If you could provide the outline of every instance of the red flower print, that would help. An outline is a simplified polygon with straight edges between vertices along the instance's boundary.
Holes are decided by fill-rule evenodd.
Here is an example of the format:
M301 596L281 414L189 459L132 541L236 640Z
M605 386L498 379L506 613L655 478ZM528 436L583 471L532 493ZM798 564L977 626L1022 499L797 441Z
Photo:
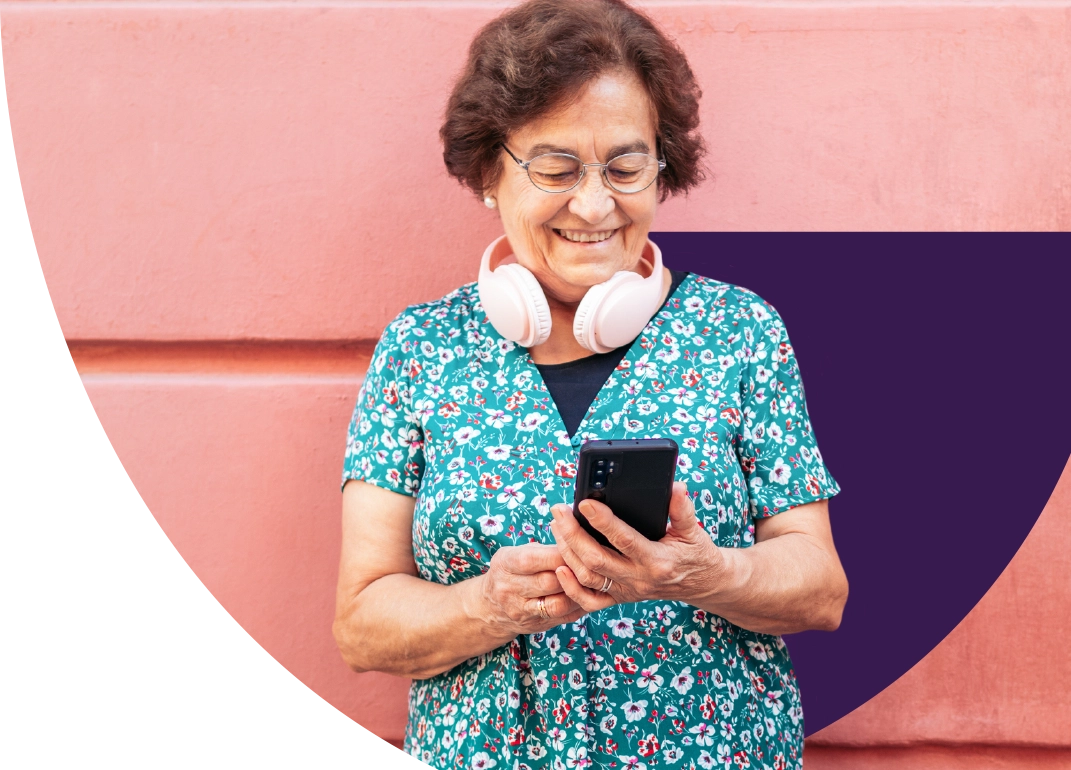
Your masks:
M502 487L503 483L500 476L484 472L477 482L478 485L487 489L494 490L500 489Z
M439 407L438 414L444 418L451 418L460 415L461 410L456 402L448 402Z
M641 756L648 757L652 756L660 748L660 744L656 737L652 734L643 739L640 739L638 743L638 752Z
M739 409L735 408L726 408L721 411L720 415L729 425L734 426L740 425L741 419L741 413Z
M703 700L699 707L702 714L706 719L711 720L714 718L716 711L716 703L709 694L705 695Z
M790 355L792 354L793 348L788 342L782 341L778 347L777 358L780 363L787 364Z
M694 369L689 369L682 377L684 384L689 387L693 387L699 383L702 379L702 376Z
M527 397L519 391L506 398L506 410L514 410L519 409L521 405L527 401Z
M627 673L634 673L638 670L638 666L632 656L627 657L621 654L616 654L614 661L615 669L620 672Z
M510 727L508 731L508 741L510 746L518 746L524 743L525 737L523 726L516 726L514 727Z
M575 478L576 474L576 468L575 463L567 462L565 460L559 459L555 463L554 473L559 476L565 478Z
M561 724L565 723L571 708L567 702L563 699L559 699L557 707L553 709L552 713L557 723Z

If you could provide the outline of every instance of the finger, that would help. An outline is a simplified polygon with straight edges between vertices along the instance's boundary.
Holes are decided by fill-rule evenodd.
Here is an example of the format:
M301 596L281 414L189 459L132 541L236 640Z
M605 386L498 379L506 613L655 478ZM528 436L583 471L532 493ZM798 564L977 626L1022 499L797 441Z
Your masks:
M516 579L522 581L519 591L520 595L527 598L535 598L557 594L561 594L563 590L554 571L546 571L537 574Z
M571 571L576 580L588 588L597 589L606 583L606 577L588 568L580 558L573 552L568 543L563 540L559 544L559 548L566 565ZM552 523L552 532L556 525Z
M496 555L501 554L502 567L515 574L532 575L542 572L551 572L564 563L555 545L533 544L501 548Z
M564 593L560 593L551 596L532 598L525 601L525 608L532 617L548 620L569 615L577 611L580 606ZM539 606L542 598L546 611L547 617L543 618Z
M669 511L670 525L677 536L685 537L693 533L699 526L694 505L688 493L687 484L683 482L674 482Z
M578 564L598 575L619 579L630 564L624 557L599 543L581 526L568 506L562 505L551 509L554 516L551 528L564 559L565 555L563 545L576 557L572 563L565 562L573 571L579 571ZM588 577L582 573L578 577Z
M580 511L592 526L603 534L618 550L623 555L634 561L641 561L650 549L650 542L633 528L612 513L610 508L600 501L590 500L583 500L578 506Z
M607 593L600 592L587 588L581 584L571 570L567 567L562 567L557 570L558 579L564 590L566 596L587 612L592 612L604 609L616 603L613 597Z

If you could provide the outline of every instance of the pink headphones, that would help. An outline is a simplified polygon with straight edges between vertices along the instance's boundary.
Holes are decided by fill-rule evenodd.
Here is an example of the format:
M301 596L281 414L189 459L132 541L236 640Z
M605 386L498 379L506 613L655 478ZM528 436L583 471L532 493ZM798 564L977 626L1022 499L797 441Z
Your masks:
M608 281L590 287L575 313L573 328L574 337L582 347L596 353L605 353L627 344L637 337L661 305L663 290L663 268L661 252L653 242L648 241L640 261L651 269L647 278L630 271L617 271ZM517 261L504 234L489 245L481 260L478 283L480 299L488 318L500 335L525 347L532 347L547 341L551 330L550 308L541 287L534 275Z

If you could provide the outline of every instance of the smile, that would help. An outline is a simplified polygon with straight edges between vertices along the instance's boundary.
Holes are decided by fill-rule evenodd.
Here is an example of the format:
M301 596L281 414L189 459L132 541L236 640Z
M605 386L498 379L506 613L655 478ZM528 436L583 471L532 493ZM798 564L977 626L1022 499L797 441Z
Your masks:
M593 232L575 230L557 229L553 229L557 234L569 241L579 243L591 243L604 241L612 236L616 231L616 229L607 231Z

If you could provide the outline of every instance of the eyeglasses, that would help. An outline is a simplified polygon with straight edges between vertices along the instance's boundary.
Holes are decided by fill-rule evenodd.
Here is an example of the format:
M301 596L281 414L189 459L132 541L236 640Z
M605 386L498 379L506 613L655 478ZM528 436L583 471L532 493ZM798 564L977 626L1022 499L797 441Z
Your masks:
M528 161L523 161L516 157L503 143L502 148L526 171L533 184L539 189L549 193L565 193L579 185L589 166L601 168L601 172L608 186L618 192L628 194L639 192L649 187L666 167L666 161L644 153L629 153L617 156L606 163L585 163L575 156L562 153L542 154Z

